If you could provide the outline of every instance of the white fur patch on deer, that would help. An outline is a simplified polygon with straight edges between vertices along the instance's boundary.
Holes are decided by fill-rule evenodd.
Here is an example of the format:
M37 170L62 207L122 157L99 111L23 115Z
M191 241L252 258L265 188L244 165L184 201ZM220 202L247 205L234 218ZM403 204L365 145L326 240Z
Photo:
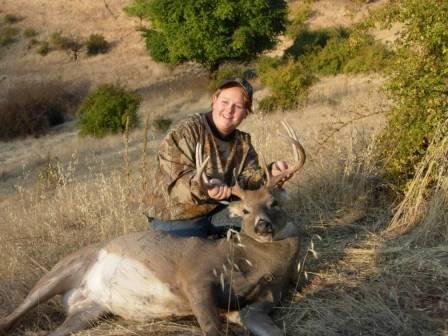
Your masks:
M81 296L88 297L121 317L138 321L177 315L191 314L191 311L185 311L184 305L170 290L168 285L162 282L144 265L137 261L127 257L109 253L105 250L101 250L98 255L98 259L85 276L83 286L67 294L64 300L69 307Z

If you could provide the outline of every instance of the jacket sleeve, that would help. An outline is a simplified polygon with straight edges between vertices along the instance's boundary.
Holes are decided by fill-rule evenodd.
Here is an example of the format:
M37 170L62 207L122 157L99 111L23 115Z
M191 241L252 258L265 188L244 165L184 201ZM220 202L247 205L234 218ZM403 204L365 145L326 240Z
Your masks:
M200 139L199 131L187 126L177 128L172 130L166 137L160 145L158 157L160 170L162 175L162 187L164 192L167 193L168 199L175 201L176 203L189 204L199 204L209 199L205 191L201 190L194 178L196 172L195 151L196 145Z

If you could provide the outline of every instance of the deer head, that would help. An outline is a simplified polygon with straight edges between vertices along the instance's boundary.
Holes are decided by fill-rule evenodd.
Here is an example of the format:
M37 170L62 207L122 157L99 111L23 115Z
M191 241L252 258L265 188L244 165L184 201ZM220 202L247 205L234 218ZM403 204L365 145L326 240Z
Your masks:
M293 164L289 165L288 169L279 175L273 176L263 160L262 165L265 171L266 179L265 184L255 190L246 190L240 187L237 176L235 176L235 184L232 188L232 195L238 197L239 201L231 202L229 207L231 215L242 217L241 231L257 241L263 243L284 238L285 234L279 234L287 226L287 214L283 209L282 204L286 198L286 192L282 187L284 182L288 180L303 167L306 159L305 152L294 131L286 122L281 122L288 133L287 139L291 141L295 160ZM199 144L196 148L196 162L198 167L196 177L204 190L211 184L204 171L209 159L202 160L202 149Z

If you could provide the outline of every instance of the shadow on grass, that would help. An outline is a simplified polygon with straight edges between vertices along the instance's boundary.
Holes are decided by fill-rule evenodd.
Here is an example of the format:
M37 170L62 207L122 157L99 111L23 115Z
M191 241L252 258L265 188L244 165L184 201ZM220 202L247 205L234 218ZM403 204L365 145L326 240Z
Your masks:
M344 39L348 38L350 34L349 30L343 27L336 27L338 28L315 30L316 31L304 30L294 39L292 46L285 50L285 56L289 57L298 58L317 51L325 47L330 39L335 37Z
M315 249L320 256L316 260L309 255L305 267L308 277L306 281L303 272L298 280L297 292L292 292L292 297L279 308L276 316L279 324L283 323L288 335L403 335L415 336L424 335L445 335L447 325L448 307L446 296L446 286L448 279L444 270L448 265L448 258L442 257L443 251L447 251L446 245L435 248L433 252L423 248L413 250L406 246L406 236L399 239L389 239L384 236L384 230L390 219L390 199L383 189L366 188L367 202L363 203L364 207L355 206L351 209L342 203L323 212L304 216L308 224L304 231L305 242L302 257L310 246L309 241L315 234L323 238L320 242L314 239ZM321 194L329 185L315 184L313 188L298 192L294 197L308 193L312 195ZM365 184L373 187L379 182ZM358 197L363 197L357 189Z

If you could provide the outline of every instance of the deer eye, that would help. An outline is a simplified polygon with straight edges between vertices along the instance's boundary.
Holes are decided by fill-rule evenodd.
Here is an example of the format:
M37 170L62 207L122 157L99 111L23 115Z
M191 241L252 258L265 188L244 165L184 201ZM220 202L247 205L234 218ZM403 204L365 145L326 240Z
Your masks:
M272 208L279 207L279 202L276 200L275 200L271 203L270 207Z
M247 209L243 209L242 211L244 215L245 214L246 215L250 213Z

